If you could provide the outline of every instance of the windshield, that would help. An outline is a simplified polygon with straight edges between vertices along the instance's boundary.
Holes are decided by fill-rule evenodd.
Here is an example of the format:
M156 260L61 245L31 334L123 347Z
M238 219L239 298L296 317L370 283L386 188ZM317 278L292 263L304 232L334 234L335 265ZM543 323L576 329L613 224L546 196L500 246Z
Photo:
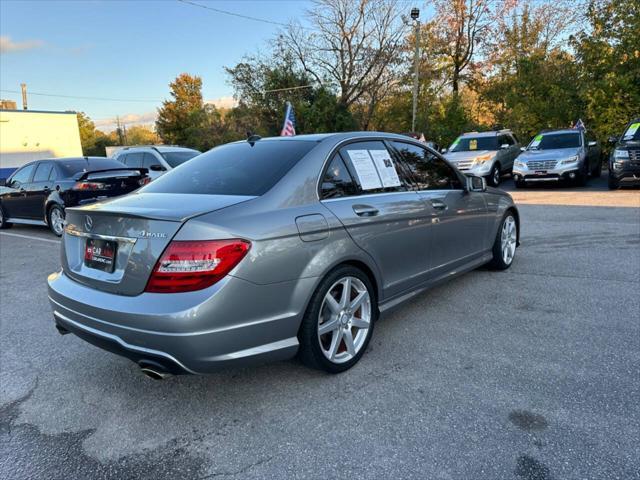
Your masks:
M239 195L256 196L264 194L278 181L307 153L318 144L314 142L302 141L263 140L254 143L242 142L223 145L215 148L201 155L160 177L142 189L143 192L152 193L214 194L223 195Z
M486 136L476 137L467 136L463 137L458 137L452 144L449 149L450 152L460 152L482 150L498 150L498 143L497 136Z
M622 137L622 141L640 140L640 119L636 119L629 124L624 133Z
M162 156L172 168L174 168L179 165L191 159L200 154L200 152L194 150L192 151L178 151L164 152L160 152Z
M547 150L556 149L577 148L581 146L581 134L577 132L575 133L549 134L540 134L535 137L528 147L529 150Z
M108 158L90 158L86 159L84 158L80 159L58 160L57 163L67 177L70 177L79 172L112 169L126 169L127 167L117 160Z

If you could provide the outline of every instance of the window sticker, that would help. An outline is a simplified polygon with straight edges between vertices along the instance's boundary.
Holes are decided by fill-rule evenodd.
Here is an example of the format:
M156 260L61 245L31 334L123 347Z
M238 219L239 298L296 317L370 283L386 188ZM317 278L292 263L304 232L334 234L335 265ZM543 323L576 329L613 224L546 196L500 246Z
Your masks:
M387 150L368 150L369 153L373 159L384 188L395 187L400 186L401 184L395 165Z
M543 136L544 135L540 134L536 136L531 144L531 147L536 147L541 143Z
M477 150L477 139L471 139L469 142L469 149L472 150Z
M357 175L363 190L370 190L379 188L383 188L381 182L371 157L367 150L349 150L348 153Z
M631 124L624 135L624 139L633 137L640 127L640 121L639 123L635 123Z

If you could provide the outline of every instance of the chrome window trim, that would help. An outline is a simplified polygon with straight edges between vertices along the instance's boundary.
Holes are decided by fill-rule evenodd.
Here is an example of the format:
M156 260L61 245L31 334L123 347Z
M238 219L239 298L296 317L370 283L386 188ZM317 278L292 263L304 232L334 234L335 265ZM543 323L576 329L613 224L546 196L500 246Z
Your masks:
M69 235L86 238L91 238L109 241L113 241L123 243L129 243L134 244L137 240L137 238L125 237L120 237L100 234L84 232L79 231L66 226L65 233Z

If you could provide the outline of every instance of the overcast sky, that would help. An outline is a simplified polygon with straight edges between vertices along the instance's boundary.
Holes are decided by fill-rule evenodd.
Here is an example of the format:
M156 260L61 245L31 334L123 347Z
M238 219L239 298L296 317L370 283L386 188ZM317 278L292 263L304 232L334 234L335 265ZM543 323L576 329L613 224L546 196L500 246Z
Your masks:
M109 130L117 114L130 123L151 123L160 101L168 96L168 83L183 71L203 78L203 97L208 100L221 99L228 102L233 92L223 71L223 66L233 66L247 53L266 48L266 42L281 28L276 25L230 16L172 0L104 1L30 1L0 0L0 98L14 100L21 106L20 94L8 91L20 91L20 83L26 83L30 92L63 95L75 98L66 98L29 95L28 109L85 111L101 128ZM218 1L192 0L211 7L283 23L290 18L301 17L309 4L305 1ZM105 101L75 97L98 97L138 101Z

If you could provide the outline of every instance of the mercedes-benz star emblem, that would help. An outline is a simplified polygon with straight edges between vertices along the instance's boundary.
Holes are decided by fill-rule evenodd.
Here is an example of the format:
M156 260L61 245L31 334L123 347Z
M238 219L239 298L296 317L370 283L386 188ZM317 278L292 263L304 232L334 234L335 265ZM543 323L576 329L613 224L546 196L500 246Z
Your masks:
M85 215L84 222L85 230L87 231L91 231L93 226L93 221L91 217L87 215L86 217Z

